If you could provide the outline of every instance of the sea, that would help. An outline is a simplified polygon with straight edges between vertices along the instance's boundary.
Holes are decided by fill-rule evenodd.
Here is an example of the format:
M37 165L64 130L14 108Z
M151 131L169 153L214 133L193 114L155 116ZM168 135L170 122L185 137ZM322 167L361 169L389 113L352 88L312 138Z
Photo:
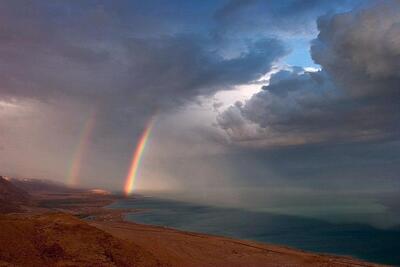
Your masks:
M260 211L253 211L244 209L220 207L213 206L147 196L138 196L132 199L119 200L108 207L117 209L124 208L136 209L141 211L125 214L125 220L139 223L162 226L188 231L210 234L282 245L312 252L350 256L372 262L400 266L400 227L395 227L384 229L361 223L333 223L319 219Z

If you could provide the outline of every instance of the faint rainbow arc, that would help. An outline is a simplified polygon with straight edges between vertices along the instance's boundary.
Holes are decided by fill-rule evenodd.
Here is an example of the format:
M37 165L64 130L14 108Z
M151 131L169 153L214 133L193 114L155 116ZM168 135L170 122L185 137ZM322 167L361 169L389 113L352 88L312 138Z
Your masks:
M88 146L96 121L96 110L92 109L88 117L80 134L78 145L76 147L70 168L68 173L67 182L69 185L73 186L78 183L79 176L81 169L82 162Z
M154 116L147 124L139 139L138 140L135 150L133 154L132 160L128 174L126 178L126 180L124 190L125 194L127 195L131 194L134 188L136 179L145 148L151 134L152 129L155 121Z

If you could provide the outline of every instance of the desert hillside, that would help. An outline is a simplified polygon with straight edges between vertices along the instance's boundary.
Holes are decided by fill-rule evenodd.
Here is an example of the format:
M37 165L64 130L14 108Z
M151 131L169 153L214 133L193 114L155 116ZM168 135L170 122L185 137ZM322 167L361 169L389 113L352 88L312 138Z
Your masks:
M121 240L90 225L70 215L56 213L30 217L25 215L3 216L0 217L0 266L71 266L159 266L160 264L153 255L136 245L130 242Z
M101 221L96 221L90 224L117 237L127 240L133 241L142 248L157 256L158 260L167 266L204 267L224 266L235 267L267 267L290 266L327 267L349 267L362 266L366 267L381 266L356 260L351 258L314 254L289 248L249 241L189 232L180 231L163 227L145 225L123 222Z
M20 211L22 205L28 205L31 200L31 196L27 192L20 188L16 186L12 183L0 175L0 213L6 213Z

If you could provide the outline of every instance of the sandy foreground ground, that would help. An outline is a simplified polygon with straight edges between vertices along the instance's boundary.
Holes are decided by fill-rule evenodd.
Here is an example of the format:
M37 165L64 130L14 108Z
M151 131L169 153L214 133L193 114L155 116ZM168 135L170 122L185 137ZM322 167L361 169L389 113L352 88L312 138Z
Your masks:
M170 266L233 266L302 266L379 266L376 265L357 261L349 258L312 254L287 248L247 241L237 240L228 238L181 231L167 228L123 222L103 221L96 221L89 223L92 225L119 238L129 240L153 254L162 262Z
M200 267L215 266L219 267L284 266L383 266L360 261L352 258L313 254L289 248L254 242L196 233L181 231L162 227L139 224L123 221L122 216L128 210L113 210L102 207L118 199L114 196L84 193L56 194L39 193L34 196L37 201L37 207L25 207L26 212L22 214L17 214L0 217L0 266L165 266ZM10 243L11 238L15 239Z

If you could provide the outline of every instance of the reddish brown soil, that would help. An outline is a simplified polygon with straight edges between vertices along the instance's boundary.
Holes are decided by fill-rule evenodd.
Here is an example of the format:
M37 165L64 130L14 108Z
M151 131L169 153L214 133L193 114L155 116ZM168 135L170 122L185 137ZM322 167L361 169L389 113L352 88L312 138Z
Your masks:
M0 266L99 266L161 266L153 255L137 245L131 242L122 240L96 228L70 215L58 213L54 214L46 214L33 216L9 215L0 217Z
M95 221L90 224L121 239L133 241L140 247L157 256L158 260L163 263L172 266L192 267L197 266L202 267L213 266L248 267L252 266L256 267L267 266L378 266L349 258L312 254L288 248L254 242L238 240L234 239L180 231L162 227L150 226L124 222L102 221Z

